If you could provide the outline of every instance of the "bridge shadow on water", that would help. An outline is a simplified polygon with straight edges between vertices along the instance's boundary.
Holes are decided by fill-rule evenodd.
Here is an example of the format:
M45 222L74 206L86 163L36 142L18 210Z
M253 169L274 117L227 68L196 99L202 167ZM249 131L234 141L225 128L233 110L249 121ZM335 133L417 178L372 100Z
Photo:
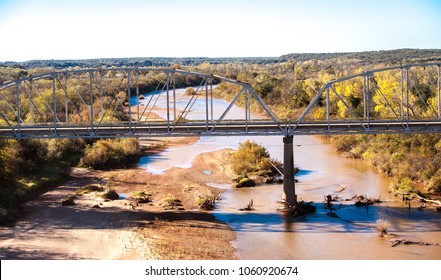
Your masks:
M146 222L160 219L177 222L190 222L209 221L208 227L224 230L225 228L221 222L225 222L236 231L251 232L300 232L323 233L352 232L373 232L376 220L381 219L389 220L391 224L391 231L420 232L441 232L441 214L430 210L420 211L416 209L409 211L403 207L371 206L367 207L356 207L352 205L344 205L333 211L337 217L328 216L328 210L325 210L322 203L316 203L317 209L315 213L306 216L293 218L275 210L274 212L213 212L215 219L211 217L210 213L190 211L170 211L158 212L123 210L117 207L95 208L74 206L68 207L52 206L60 208L49 212L46 205L34 205L32 211L49 214L36 217L32 215L17 225L30 233L40 234L42 230L46 234L50 234L52 229L117 229L140 225Z
M441 232L441 213L437 213L432 209L421 211L414 208L409 211L403 207L378 206L358 207L351 205L333 206L338 209L333 211L337 217L328 216L322 203L314 203L317 208L315 213L305 216L293 218L275 210L271 212L260 212L256 211L246 212L237 211L225 212L172 211L154 212L148 211L148 207L144 210L125 210L117 207L94 208L87 206L79 205L67 207L62 207L58 205L34 205L28 210L24 218L16 224L17 230L37 234L50 234L52 229L116 229L139 225L149 221L154 221L159 219L180 222L193 222L204 221L209 222L209 228L226 229L221 222L225 222L236 231L257 232L310 232L321 233L344 232L372 232L377 219L385 219L390 221L392 231L422 232ZM4 234L0 230L0 237ZM32 213L39 213L37 216Z
M309 175L315 172L316 171L312 170L299 169L299 170L295 175L295 177L299 177Z
M140 226L154 226L159 220L166 220L177 226L185 225L194 227L215 229L221 231L227 230L226 223L237 232L257 233L261 232L276 233L290 232L295 233L375 233L374 227L377 219L388 219L391 224L390 232L430 232L441 233L441 214L431 210L419 211L415 209L409 211L403 207L371 206L369 208L350 205L344 205L333 211L338 217L327 216L328 210L324 209L323 204L316 203L317 212L306 216L293 218L278 212L223 212L217 211L213 212L215 219L210 212L186 211L174 211L152 212L148 211L148 207L144 210L126 210L116 207L94 208L79 205L68 207L41 205L33 205L23 220L19 221L15 227L9 228L0 228L0 240L15 239L15 242L34 240L39 242L42 237L64 241L67 235L71 239L76 237L67 234L70 230L81 229L101 230L124 229ZM6 245L1 248L0 257L10 259L49 259L66 258L66 256L51 255L51 252L29 251Z
M123 210L119 207L91 208L93 207L77 206L63 207L56 205L49 207L46 205L37 205L32 207L32 211L40 213L48 213L39 216L31 215L26 215L24 219L18 222L16 226L26 230L29 234L33 232L38 234L42 227L46 232L50 229L64 229L68 230L73 229L117 229L126 228L132 226L138 226L150 221L163 220L181 222L185 221L192 222L206 221L210 223L211 228L220 223L208 213L203 212L185 211L175 211L151 212L147 210Z
M356 207L352 205L344 205L339 209L333 211L336 217L328 216L328 210L324 209L323 204L314 204L317 208L316 212L306 216L293 218L279 212L269 213L247 212L231 212L215 213L216 218L227 223L237 232L288 232L311 233L363 233L374 232L377 219L385 219L390 221L391 225L390 232L441 232L441 213L434 213L434 210L419 211L416 209L409 210L399 207L371 206L367 207Z

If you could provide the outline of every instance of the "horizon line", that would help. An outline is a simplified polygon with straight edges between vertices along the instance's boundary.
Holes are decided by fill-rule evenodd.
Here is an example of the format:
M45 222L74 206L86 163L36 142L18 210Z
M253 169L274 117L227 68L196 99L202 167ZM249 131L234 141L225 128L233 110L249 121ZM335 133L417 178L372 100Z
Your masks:
M274 59L289 55L298 54L304 55L305 54L353 54L357 53L378 52L384 52L406 50L434 51L441 51L441 48L399 48L397 49L386 49L362 51L349 51L327 52L295 52L284 54L277 56L135 56L107 57L85 58L54 58L50 59L44 58L36 58L25 60L20 61L10 60L6 60L0 61L0 63L22 63L34 61L66 61L73 60L71 61L86 60L114 59L131 59L150 58L177 59L189 59L193 58L202 59L238 59L257 58L262 59L269 58Z

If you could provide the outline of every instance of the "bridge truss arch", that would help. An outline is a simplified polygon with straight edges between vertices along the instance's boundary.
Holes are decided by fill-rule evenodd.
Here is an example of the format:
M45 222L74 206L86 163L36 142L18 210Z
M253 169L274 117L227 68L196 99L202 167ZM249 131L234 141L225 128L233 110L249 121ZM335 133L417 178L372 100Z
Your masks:
M215 75L167 68L142 67L124 68L104 68L65 70L27 77L0 85L0 137L20 139L35 138L95 138L206 135L279 134L283 131L279 120L249 84ZM214 88L220 83L226 84L229 90L231 102L227 103L221 108L213 103ZM233 105L240 101L245 107L244 113L240 116L229 117ZM252 106L258 106L262 114L256 115L251 113ZM190 87L194 89L184 96L182 91ZM194 114L194 107L198 107L199 114Z
M341 134L381 134L436 133L441 132L441 76L440 72L441 62L403 65L374 69L332 80L324 84L306 108L289 128L289 134L320 134L324 135Z

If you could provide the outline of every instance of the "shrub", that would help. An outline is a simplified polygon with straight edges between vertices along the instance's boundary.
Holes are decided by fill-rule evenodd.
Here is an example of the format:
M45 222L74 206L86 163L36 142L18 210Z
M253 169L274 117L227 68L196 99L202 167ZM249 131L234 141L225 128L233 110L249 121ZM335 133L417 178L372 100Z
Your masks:
M272 172L274 172L272 163L277 166L281 167L281 163L271 159L269 154L265 147L256 143L253 141L248 140L243 143L240 143L237 151L233 153L231 165L234 172L246 178L247 174L264 170L269 170Z
M185 92L185 94L191 96L196 94L196 92L192 87L188 87Z
M429 179L428 185L428 189L431 193L435 193L437 194L441 193L441 170L440 168L430 180Z
M400 194L406 194L415 193L416 191L415 187L413 185L412 180L408 177L406 177L396 182L392 185L395 191Z
M390 222L387 220L382 219L378 219L376 222L376 229L381 236L387 234L387 231L390 226Z
M105 199L114 200L120 199L119 198L119 197L118 193L114 190L110 190L108 191L101 196Z
M104 190L104 188L102 186L93 184L91 184L83 187L76 191L77 195L82 195L93 192L103 192Z
M162 200L162 201L165 205L166 206L182 206L182 204L180 200L176 198L171 196L167 196L167 197Z
M196 200L196 204L202 209L207 210L213 210L215 207L215 198L211 197L211 198L203 196L199 196Z
M151 202L151 198L150 200L151 194L148 194L143 191L135 191L137 192L133 192L130 199L135 201L139 203L146 203Z
M357 136L351 135L345 135L347 136L332 137L331 140L334 144L339 152L348 152L359 143Z
M5 152L9 155L9 165L16 170L21 174L25 174L34 171L39 168L39 166L47 160L47 147L44 141L34 139L32 140L24 140L12 141Z
M82 159L82 163L86 164L86 165L95 169L102 169L111 168L126 167L131 164L135 163L138 159L140 154L140 150L139 145L137 139L129 138L131 139L105 140L99 140L91 146L86 147L84 155Z
M59 160L72 154L78 154L83 152L85 145L85 143L83 139L52 139L47 142L47 158L50 160Z
M246 187L252 187L256 185L254 181L252 179L246 178L244 178L240 180L236 186L237 188Z

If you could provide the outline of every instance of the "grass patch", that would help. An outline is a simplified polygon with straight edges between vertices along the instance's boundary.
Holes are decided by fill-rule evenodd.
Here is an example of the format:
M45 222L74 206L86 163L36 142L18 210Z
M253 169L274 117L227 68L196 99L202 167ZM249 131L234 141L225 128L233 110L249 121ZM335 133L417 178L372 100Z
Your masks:
M134 191L131 196L131 200L134 200L139 203L146 203L151 202L151 199L150 199L152 195L147 193L143 191Z
M96 184L92 184L81 187L78 191L77 189L76 193L77 195L81 196L85 194L96 192L102 192L104 191L104 187L101 186Z
M215 198L213 197L200 196L196 198L196 203L201 209L208 210L213 210L215 207Z
M163 204L166 206L178 206L182 205L180 200L176 198L171 196L167 196L167 197L163 199Z
M149 194L143 191L136 191L132 193L132 197L140 197L151 196L151 194Z

